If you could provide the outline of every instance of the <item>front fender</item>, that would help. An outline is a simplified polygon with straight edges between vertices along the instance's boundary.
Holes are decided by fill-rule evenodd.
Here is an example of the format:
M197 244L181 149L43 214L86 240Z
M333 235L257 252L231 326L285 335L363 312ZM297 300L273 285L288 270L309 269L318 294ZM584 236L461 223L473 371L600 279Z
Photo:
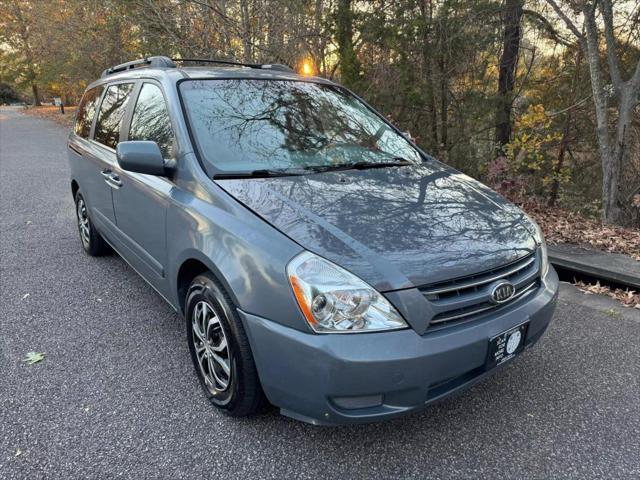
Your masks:
M238 308L246 312L268 318L284 325L304 331L310 330L299 309L286 276L286 265L292 258L303 250L300 246L240 205L214 184L208 189L210 196L188 194L184 191L174 194L175 208L169 209L167 216L167 237L170 290L174 296L175 304L179 306L178 295L178 276L181 264L190 259L198 260L208 267L225 288Z

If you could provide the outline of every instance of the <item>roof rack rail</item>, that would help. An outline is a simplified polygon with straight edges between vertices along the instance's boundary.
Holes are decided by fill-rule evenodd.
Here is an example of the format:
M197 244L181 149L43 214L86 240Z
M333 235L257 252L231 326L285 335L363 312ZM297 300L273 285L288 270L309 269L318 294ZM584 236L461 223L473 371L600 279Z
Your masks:
M170 60L174 62L207 63L226 65L239 66L257 69L264 69L288 72L293 72L293 69L287 65L281 64L269 64L247 63L228 60L207 59L195 58L173 58Z
M112 74L140 67L163 68L175 68L176 66L174 62L169 57L163 56L152 56L116 65L109 68L103 71L101 77L105 77Z

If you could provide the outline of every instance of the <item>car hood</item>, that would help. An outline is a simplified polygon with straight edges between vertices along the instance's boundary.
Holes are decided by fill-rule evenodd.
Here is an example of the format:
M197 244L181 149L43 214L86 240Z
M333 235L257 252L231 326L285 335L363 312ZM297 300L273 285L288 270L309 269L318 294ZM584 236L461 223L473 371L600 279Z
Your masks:
M417 166L395 167L364 170L353 170L284 177L216 180L217 184L252 211L306 249L324 257L354 273L380 291L387 291L415 287L469 275L501 266L533 251L536 245L533 236L535 227L521 211L491 190L471 178L437 162L432 161Z

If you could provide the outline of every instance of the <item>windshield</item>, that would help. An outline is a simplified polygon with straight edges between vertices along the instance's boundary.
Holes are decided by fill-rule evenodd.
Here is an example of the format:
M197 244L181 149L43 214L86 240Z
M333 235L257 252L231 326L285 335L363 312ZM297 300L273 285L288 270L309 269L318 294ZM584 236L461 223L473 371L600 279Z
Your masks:
M351 164L382 164L397 161L420 163L421 157L405 138L395 132L376 114L355 97L339 87L300 81L239 79L221 80L186 80L179 85L193 135L202 158L221 172L249 172L257 170L291 170L340 166Z

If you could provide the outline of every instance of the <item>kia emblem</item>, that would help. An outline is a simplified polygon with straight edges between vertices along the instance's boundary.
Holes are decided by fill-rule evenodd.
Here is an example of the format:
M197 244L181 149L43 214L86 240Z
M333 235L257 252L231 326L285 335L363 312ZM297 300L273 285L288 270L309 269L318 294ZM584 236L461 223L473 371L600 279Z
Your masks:
M491 302L495 304L500 304L509 301L514 295L515 291L515 287L508 281L504 280L494 284L494 285L491 291Z

